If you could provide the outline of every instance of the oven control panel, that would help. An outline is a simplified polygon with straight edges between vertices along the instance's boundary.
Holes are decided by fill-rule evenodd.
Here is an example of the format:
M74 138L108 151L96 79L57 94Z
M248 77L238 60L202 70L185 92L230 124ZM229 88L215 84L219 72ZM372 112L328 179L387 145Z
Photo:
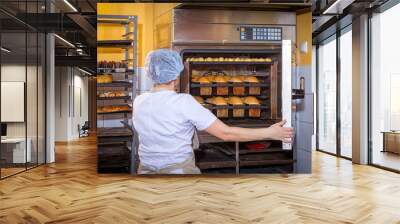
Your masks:
M241 26L243 27L239 27L240 33L240 41L281 41L282 39L282 28L280 27L263 27Z

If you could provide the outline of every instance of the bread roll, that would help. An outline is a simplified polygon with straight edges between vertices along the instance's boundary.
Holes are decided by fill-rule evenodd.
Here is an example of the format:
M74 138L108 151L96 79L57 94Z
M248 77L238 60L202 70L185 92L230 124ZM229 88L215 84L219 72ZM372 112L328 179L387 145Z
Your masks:
M199 103L203 105L205 103L203 98L199 96L194 96L195 100Z
M208 96L212 94L212 87L200 87L200 95L204 96ZM202 76L204 77L200 77L195 81L201 84L211 84L210 80L206 77Z
M234 76L230 78L229 81L230 82L233 84L233 88L232 86L233 91L232 91L235 96L241 96L245 95L245 87L243 86L235 86L235 84L242 84L243 82L241 78L237 76Z
M233 106L239 106L243 106L243 102L241 98L234 96L230 97L229 98L228 103ZM244 108L239 108L241 107L236 108L234 107L232 110L233 117L237 118L241 118L244 117L245 112Z
M215 97L211 99L210 98L209 102L217 106L226 106L226 108L220 108L216 109L216 113L217 117L222 118L227 118L229 115L227 106L228 106L226 99L222 97Z
M254 76L247 76L244 78L244 82L248 82L250 84L249 91L249 95L260 95L261 93L261 88L258 86L251 86L251 84L258 84L259 82L259 80Z
M97 75L97 83L112 83L113 81L113 76L110 74L99 74L101 75Z
M217 87L216 90L216 95L221 96L227 96L229 94L229 90L228 86L224 86L226 87ZM213 81L214 83L221 84L227 84L227 80L228 78L224 76L215 76L215 77Z
M249 114L249 117L256 118L260 117L261 115L261 109L259 108L260 104L259 100L256 97L252 96L248 96L243 99L244 103L248 105L256 106L255 108L251 108L248 110Z

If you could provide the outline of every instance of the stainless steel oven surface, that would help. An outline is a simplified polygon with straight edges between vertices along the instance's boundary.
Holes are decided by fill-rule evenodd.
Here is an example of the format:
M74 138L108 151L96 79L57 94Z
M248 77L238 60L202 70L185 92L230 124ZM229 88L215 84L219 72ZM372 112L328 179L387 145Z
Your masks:
M292 50L295 43L296 17L295 12L282 12L225 10L174 9L173 38L173 48L181 53L185 67L180 80L179 91L190 94L195 97L197 101L214 113L218 118L230 125L245 127L267 127L283 119L288 121L289 126L292 122L292 65L294 58ZM197 166L205 173L252 173L295 172L294 164L296 163L295 149L292 145L284 144L278 141L262 141L241 143L237 142L224 142L204 132L198 132L194 139Z

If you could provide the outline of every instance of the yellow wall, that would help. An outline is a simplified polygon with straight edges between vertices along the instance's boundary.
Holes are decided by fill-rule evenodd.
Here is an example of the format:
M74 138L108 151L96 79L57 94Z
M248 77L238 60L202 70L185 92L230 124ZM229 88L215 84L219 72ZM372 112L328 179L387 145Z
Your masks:
M138 16L138 49L137 53L138 57L138 66L143 67L147 53L154 49L161 48L170 47L171 37L172 15L172 9L178 4L174 3L157 4L149 3L98 3L98 14L103 15L134 15ZM120 36L125 33L123 26L114 24L98 24L97 35L98 40L105 40L124 39ZM116 61L124 59L124 49L102 48L98 48L98 60L114 60Z
M174 3L167 3L165 4L154 4L154 39L154 47L155 49L162 48L171 48L172 32L173 12L173 8L178 4Z
M153 26L154 28L153 19L153 4L151 3L98 3L97 7L98 9L98 14L103 15L134 15L138 16L138 66L143 68L145 57L153 48ZM98 24L97 35L98 40L113 39L124 39L120 36L124 33L124 26L112 24ZM124 59L123 49L98 48L98 60L116 60L116 61Z
M297 35L296 39L297 47L297 52L296 58L297 56L297 62L299 66L311 66L312 62L312 13L310 12L305 12L307 13L302 13L297 15L297 24L296 31ZM308 43L308 52L309 53L305 54L300 53L300 43L307 41Z

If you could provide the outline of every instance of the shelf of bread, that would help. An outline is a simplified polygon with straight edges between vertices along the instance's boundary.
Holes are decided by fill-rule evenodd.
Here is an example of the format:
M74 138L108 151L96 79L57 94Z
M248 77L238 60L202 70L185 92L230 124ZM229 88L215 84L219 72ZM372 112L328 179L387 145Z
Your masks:
M133 83L128 81L114 81L110 83L99 83L98 82L97 87L117 87L132 88Z
M97 87L126 87L128 88L133 86L132 82L123 80L114 80L113 75L111 74L98 74L97 77Z
M205 96L217 95L218 96L240 96L257 95L261 95L262 88L269 88L270 84L264 79L260 79L253 75L238 75L234 76L224 75L201 75L195 74L191 76L190 89L196 90L193 88L199 88L198 95Z
M192 83L191 86L192 87L196 88L197 87L269 87L269 84L267 83Z
M97 94L97 99L100 100L112 100L116 99L127 100L131 99L130 94L125 91L105 91L107 92L102 92Z
M265 100L258 99L258 98L253 96L241 97L236 96L226 97L217 96L213 97L206 98L206 99L200 96L194 96L195 99L202 105L213 112L218 118L241 118L239 119L248 118L260 118L262 110L268 110L269 106L265 102Z
M217 64L215 63L224 64L266 64L271 63L273 62L271 58L263 58L243 57L190 57L185 60L185 61L192 64Z
M128 113L132 112L132 107L129 105L112 105L108 106L101 106L97 107L97 114L106 114L123 113Z
M119 68L102 68L98 67L97 70L98 73L112 73L112 74L116 73L119 74L117 73L129 74L133 74L134 72L134 70L133 69Z
M113 97L97 97L97 100L131 100L131 97L129 96L117 96Z
M128 68L128 63L125 61L124 60L120 61L108 61L102 60L104 61L99 61L97 64L97 69L98 73L126 73L130 74L134 72L134 70Z

